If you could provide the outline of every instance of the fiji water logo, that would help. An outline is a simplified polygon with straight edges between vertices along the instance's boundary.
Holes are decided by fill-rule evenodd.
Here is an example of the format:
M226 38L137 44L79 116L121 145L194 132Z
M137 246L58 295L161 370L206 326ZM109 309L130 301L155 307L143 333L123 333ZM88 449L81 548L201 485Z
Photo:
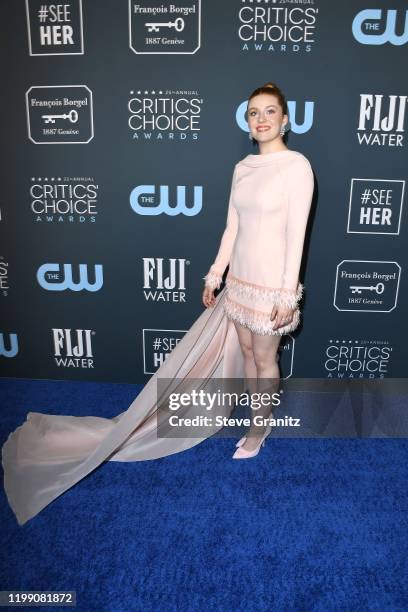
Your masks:
M186 282L185 278L186 272L186 267L190 265L190 261L184 258L155 258L145 257L143 260L143 286L144 296L146 301L154 301L175 302L177 303L186 302Z
M38 268L37 275L37 280L40 286L48 291L62 291L69 290L78 292L84 290L94 292L100 290L103 285L103 266L99 264L95 264L92 276L94 277L93 283L89 281L88 264L78 264L78 272L73 273L73 268L72 264L45 263Z
M13 333L6 334L2 332L0 334L0 356L10 358L15 357L19 351L17 334ZM6 336L8 336L7 342L6 340Z
M94 358L92 341L96 331L89 329L52 328L54 351L54 356L55 362L58 367L76 368L85 368L89 369L94 368Z
M367 45L382 45L388 42L393 45L398 46L405 45L408 41L408 10L405 11L405 19L404 30L402 34L398 35L396 33L397 10L391 9L384 11L385 15L385 20L383 17L383 9L366 9L359 12L354 18L352 24L352 32L354 37L359 43Z

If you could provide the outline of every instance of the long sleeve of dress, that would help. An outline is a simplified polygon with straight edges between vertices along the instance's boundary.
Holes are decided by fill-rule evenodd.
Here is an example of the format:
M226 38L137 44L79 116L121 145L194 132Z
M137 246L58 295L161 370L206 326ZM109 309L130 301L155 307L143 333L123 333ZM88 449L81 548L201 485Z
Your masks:
M286 231L286 243L284 261L284 268L282 280L282 289L295 292L298 288L299 278L299 273L302 257L306 229L312 201L314 189L314 181L313 172L310 164L305 158L301 158L297 163L295 178L289 187L287 220Z
M233 197L236 179L236 174L237 170L235 165L233 174L228 205L226 226L222 236L218 252L214 261L205 277L203 277L206 286L213 288L219 288L221 284L224 271L229 263L234 244L238 229L239 221L238 213L233 202Z

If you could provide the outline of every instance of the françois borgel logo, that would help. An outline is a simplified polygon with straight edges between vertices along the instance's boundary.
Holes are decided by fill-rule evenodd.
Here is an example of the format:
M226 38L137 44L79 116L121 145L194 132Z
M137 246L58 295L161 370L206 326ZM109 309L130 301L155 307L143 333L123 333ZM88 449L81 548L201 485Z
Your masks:
M26 105L28 132L28 137L34 144L68 144L87 143L94 137L93 126L93 106L91 89L84 85L55 85L50 86L32 86L26 93Z
M354 37L359 43L367 45L383 45L387 43L397 46L405 45L408 41L408 10L402 11L398 11L394 9L368 8L360 11L354 18L352 24L352 32ZM400 35L396 33L401 31L401 26L403 30Z
M324 361L324 369L328 378L384 378L388 373L393 348L387 340L365 339L341 339L331 338L328 343L325 350Z
M383 179L372 179L354 178L351 182L347 233L383 234L398 235L400 230L401 214L405 188L405 180Z
M144 372L146 374L154 374L158 368L162 365L167 357L177 345L183 337L187 330L176 330L154 329L143 329L143 350Z
M359 117L357 131L357 136L359 144L365 144L371 146L376 145L382 147L386 146L395 147L404 147L405 124L407 115L406 110L408 95L398 95L394 94L390 95L368 93L360 95L360 102Z
M387 261L344 260L338 264L334 300L334 306L341 311L378 312L391 312L396 306L400 279L401 267L397 262Z
M194 140L198 139L200 128L201 109L203 104L203 100L196 90L174 90L170 89L146 90L130 90L130 95L128 103L128 124L133 140L185 140L189 139Z
M77 368L88 369L94 367L94 359L92 341L95 331L86 329L53 328L52 331L54 350L54 359L57 366L67 368Z
M84 54L82 12L82 0L66 0L62 3L57 3L46 0L26 0L26 10L28 34L29 54L33 56L50 55L79 55Z
M129 201L132 209L136 214L147 216L155 216L163 214L170 216L176 216L181 214L189 217L198 215L202 208L203 195L202 197L203 187L200 185L195 185L187 190L187 186L183 185L179 185L170 191L168 185L138 185L131 190Z
M295 338L290 334L286 334L283 339L279 346L279 361L283 379L290 378L293 374L294 370L295 344Z
M274 53L303 52L311 52L314 45L319 8L310 5L315 5L314 0L301 0L295 3L291 0L269 1L263 2L251 0L238 0L238 35L242 51L250 51Z
M159 3L155 0L129 0L129 23L130 49L137 54L193 54L200 48L201 42L201 0L175 0L170 3Z
M98 212L97 207L99 186L92 177L73 178L66 176L53 176L49 175L45 177L32 177L29 191L30 207L36 223L83 223L96 221Z
M70 290L76 292L85 290L91 292L99 291L103 285L103 267L99 264L95 265L93 271L89 269L87 264L78 264L76 267L71 264L45 263L40 266L37 271L37 281L42 288L49 291L63 291Z
M153 258L145 257L143 260L143 284L144 296L146 301L166 302L176 302L174 303L186 302L186 283L185 278L186 266L190 265L190 261L182 258Z

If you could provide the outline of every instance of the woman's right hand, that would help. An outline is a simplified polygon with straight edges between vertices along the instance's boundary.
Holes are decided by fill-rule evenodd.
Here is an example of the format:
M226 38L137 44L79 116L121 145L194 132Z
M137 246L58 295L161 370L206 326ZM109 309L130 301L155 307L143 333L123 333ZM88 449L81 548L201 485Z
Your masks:
M214 295L214 289L206 286L205 285L202 296L202 301L205 307L212 307L216 304L216 299Z

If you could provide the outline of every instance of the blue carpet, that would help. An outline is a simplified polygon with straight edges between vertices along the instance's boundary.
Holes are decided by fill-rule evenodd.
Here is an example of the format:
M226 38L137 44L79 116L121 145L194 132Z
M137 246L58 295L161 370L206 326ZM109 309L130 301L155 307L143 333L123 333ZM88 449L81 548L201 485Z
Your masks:
M77 590L77 611L188 611L213 609L219 611L361 611L371 610L404 611L408 609L407 562L408 528L407 439L269 439L257 459L233 462L234 439L212 438L182 453L153 461L127 463L107 462L54 501L37 516L19 528L1 487L2 554L0 590ZM112 417L127 408L141 388L136 385L17 379L1 379L0 386L2 400L1 445L10 431L23 422L27 411Z

